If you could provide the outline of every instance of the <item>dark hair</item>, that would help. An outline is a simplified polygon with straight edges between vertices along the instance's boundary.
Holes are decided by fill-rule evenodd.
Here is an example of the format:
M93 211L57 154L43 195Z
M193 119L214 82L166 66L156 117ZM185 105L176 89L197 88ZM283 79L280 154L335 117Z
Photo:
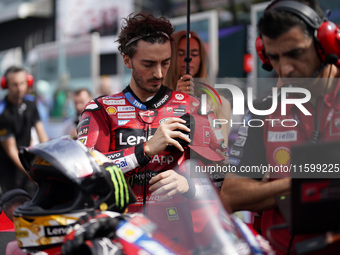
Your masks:
M74 95L78 95L84 91L88 93L89 96L91 96L91 92L86 88L80 88L74 91Z
M277 10L274 5L278 3L287 0L273 0L265 10L263 15L260 19L258 23L258 27L259 33L273 39L277 38L283 34L289 31L292 27L296 26L300 26L307 36L313 37L315 28L314 28L309 25L298 15L291 12L287 10ZM295 2L299 2L308 6L316 12L322 20L324 17L324 13L316 0L295 0Z
M122 25L121 31L117 41L119 44L118 50L121 52L119 53L129 56L131 59L136 52L137 44L138 40L141 39L152 44L157 43L164 43L169 40L174 30L169 20L164 17L157 18L150 14L143 14L139 13L139 14L132 16L131 13L128 17L124 19L126 24Z
M24 67L14 66L9 66L11 67L7 68L4 74L4 76L6 79L7 81L7 77L9 73L14 73L23 72L21 71L27 72L26 69L22 68Z

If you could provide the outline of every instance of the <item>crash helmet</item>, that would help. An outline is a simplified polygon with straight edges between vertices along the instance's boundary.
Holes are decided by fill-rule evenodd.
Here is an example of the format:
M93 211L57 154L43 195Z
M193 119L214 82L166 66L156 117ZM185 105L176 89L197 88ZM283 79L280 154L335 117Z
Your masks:
M114 191L110 175L105 169L108 167L116 167L112 161L98 151L88 149L80 142L73 139L69 136L58 138L30 147L21 148L19 153L20 161L31 178L38 186L37 190L32 200L23 204L16 209L13 215L17 240L20 248L28 250L44 250L61 244L64 236L69 228L75 224L80 217L95 209L104 207L104 210L111 210L113 205Z

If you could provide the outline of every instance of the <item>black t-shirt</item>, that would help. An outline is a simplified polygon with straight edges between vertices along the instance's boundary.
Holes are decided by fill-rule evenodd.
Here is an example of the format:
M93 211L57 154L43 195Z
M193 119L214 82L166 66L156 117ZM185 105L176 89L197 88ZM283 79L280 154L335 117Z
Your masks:
M35 102L26 98L21 105L14 105L9 102L6 97L0 104L0 141L4 141L11 137L15 137L18 149L22 146L29 146L31 138L31 129L40 119L38 111ZM2 162L7 161L8 157L6 153L0 145L0 158Z

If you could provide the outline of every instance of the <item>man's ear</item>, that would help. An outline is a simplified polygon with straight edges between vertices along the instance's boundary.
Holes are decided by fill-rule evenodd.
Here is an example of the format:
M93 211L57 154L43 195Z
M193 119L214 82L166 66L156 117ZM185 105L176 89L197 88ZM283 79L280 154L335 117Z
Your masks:
M132 66L131 61L132 61L130 57L124 54L123 56L124 64L125 64L127 68L132 69Z

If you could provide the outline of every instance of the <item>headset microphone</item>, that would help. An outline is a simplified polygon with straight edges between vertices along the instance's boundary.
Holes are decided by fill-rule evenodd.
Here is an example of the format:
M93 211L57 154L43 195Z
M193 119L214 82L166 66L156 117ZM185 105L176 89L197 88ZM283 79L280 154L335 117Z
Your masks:
M325 61L326 63L330 64L334 64L336 65L339 59L339 57L335 54L330 54L326 56Z
M273 70L273 67L270 65L266 64L262 64L262 68L267 71L269 72Z

